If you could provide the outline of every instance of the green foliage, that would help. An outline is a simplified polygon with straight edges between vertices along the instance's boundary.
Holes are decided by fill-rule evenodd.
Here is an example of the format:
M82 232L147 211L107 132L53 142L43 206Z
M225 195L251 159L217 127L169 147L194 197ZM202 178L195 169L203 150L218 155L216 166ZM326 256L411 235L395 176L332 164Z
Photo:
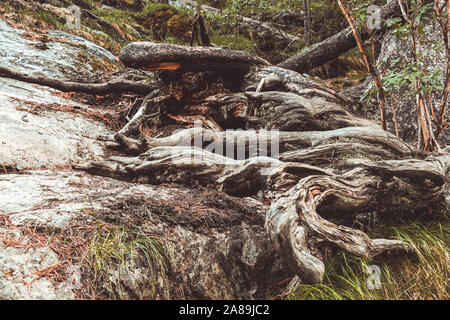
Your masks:
M65 29L65 25L59 20L58 19L55 15L48 11L43 9L41 9L37 11L37 12L34 16L37 20L44 21L60 29Z
M147 17L151 15L155 15L157 13L161 11L171 10L175 12L177 12L178 9L172 5L168 4L160 3L148 3L145 7L141 13L139 13L139 16L143 17Z
M395 59L391 61L391 66L387 72L383 79L383 86L387 91L396 93L401 96L406 93L405 87L412 87L416 77L421 79L423 92L441 91L445 89L441 85L441 71L437 71L431 74L429 74L424 70L423 65L418 65L410 61L405 61L401 59Z
M255 52L255 46L254 42L247 38L241 35L237 34L221 34L216 30L210 37L211 42L218 46L228 47L233 50L242 50L251 52Z
M136 22L133 16L134 16L134 12L131 11L112 8L100 8L95 11L96 14L100 16L107 21L110 22L118 23L135 24Z
M32 17L38 21L42 21L61 30L65 30L67 29L65 25L60 18L51 12L47 10L40 8L34 11L29 7L18 4L16 8L12 7L8 2L4 4L6 10L9 12L15 12L24 17L28 15L32 16Z
M229 14L242 14L246 15L260 13L274 12L278 12L282 10L296 10L298 11L302 9L301 1L294 1L296 2L288 1L266 0L227 0L224 11Z
M386 68L387 71L382 80L383 89L398 96L403 96L410 92L414 92L414 81L419 78L421 85L421 89L424 93L440 91L444 90L441 84L441 72L439 71L429 74L427 68L427 60L419 49L416 54L418 58L418 62L410 55L406 55L407 59L393 59L391 62L386 59L380 69ZM414 36L417 43L427 44L429 49L436 52L442 48L442 44L434 43L428 39L424 31L424 27L431 15L425 16L433 8L433 3L422 5L418 5L418 1L410 0L408 13L411 18L417 25L417 33L413 34L413 26L399 17L390 18L386 21L386 25L390 30L391 34L399 40L404 42L411 41L411 36ZM356 4L352 14L357 21L365 21L367 18L364 11L370 3L361 3L357 0L353 0ZM368 88L362 99L378 94L378 88ZM389 63L388 67L385 63Z
M400 95L405 92L405 85L411 88L416 78L420 79L422 90L425 92L442 91L444 89L441 85L441 72L437 71L432 74L428 74L426 57L424 57L422 53L419 49L416 54L418 58L417 62L412 59L395 59L391 61L391 65L383 80L383 86L388 90L396 93ZM427 21L424 18L425 13L432 9L433 3L421 6L417 6L416 1L410 1L410 16L414 18L414 23L418 24L417 29L417 33L415 41L428 44L430 49L435 52L441 48L438 44L428 40L424 30L424 25ZM408 23L403 23L402 19L398 18L394 18L387 21L387 26L392 29L392 34L401 39L405 39L411 36L411 28L414 28Z

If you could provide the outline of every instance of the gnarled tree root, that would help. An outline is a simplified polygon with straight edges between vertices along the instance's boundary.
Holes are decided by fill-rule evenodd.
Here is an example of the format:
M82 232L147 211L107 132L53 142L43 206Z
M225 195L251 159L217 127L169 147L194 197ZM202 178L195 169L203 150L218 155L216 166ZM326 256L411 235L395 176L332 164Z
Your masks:
M399 240L385 239L371 239L363 231L352 228L351 222L356 215L375 211L378 215L413 214L428 211L449 211L448 190L450 155L435 154L428 157L389 132L383 130L370 121L353 115L349 104L353 102L329 89L311 83L305 78L294 72L262 64L245 78L246 94L233 95L232 103L243 102L247 109L246 127L260 130L234 131L218 131L195 127L177 132L167 137L153 138L140 132L139 127L148 116L158 111L159 104L167 98L155 91L146 97L140 109L123 129L106 145L134 157L112 157L108 160L85 163L74 167L91 173L135 182L156 184L171 182L190 185L195 183L212 186L234 196L257 196L271 204L266 216L266 230L276 249L303 282L313 284L323 282L325 248L334 247L368 259L384 254L398 252L410 252L412 248ZM136 68L148 62L158 62L143 49L162 50L163 59L170 57L170 52L148 44L132 45L124 54ZM184 52L179 60L170 60L181 64L181 58L197 59L191 48L182 50L176 47L175 52ZM227 104L227 99L210 98L215 104ZM248 67L256 63L251 58L243 64ZM201 54L208 52L210 58L216 54L205 49Z
M272 198L272 204L266 218L266 229L276 248L304 283L319 283L323 280L324 268L320 247L324 245L334 246L361 257L371 259L381 254L402 251L409 251L413 249L399 240L379 239L370 239L364 232L342 225L338 225L321 216L317 211L328 200L322 211L332 207L334 211L326 215L350 215L371 210L375 208L394 210L416 210L421 207L445 203L444 194L449 169L450 155L420 160L409 159L403 160L374 161L358 159L353 159L349 170L326 170L309 165L298 163L286 163L269 157L256 157L244 160L231 159L202 149L179 146L156 146L134 158L114 157L106 161L89 163L76 167L92 173L145 183L160 183L168 181L191 184L195 181L205 185L213 185L232 195L253 195L262 190L268 198ZM166 141L167 145L174 138L170 137ZM415 204L420 199L421 205Z
M35 77L0 66L0 77L46 86L64 92L79 92L96 95L105 95L113 93L122 93L127 92L146 95L157 89L157 85L154 83L139 82L122 79L117 79L102 83L83 83L67 81L63 81L41 77Z

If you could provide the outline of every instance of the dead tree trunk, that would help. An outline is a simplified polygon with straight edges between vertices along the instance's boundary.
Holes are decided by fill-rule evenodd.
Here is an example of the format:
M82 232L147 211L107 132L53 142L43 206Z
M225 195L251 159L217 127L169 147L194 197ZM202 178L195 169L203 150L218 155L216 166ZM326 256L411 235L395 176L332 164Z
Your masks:
M122 63L128 67L151 70L156 67L161 63L178 63L180 71L185 72L196 72L212 70L223 73L247 73L252 65L269 65L270 63L261 58L244 51L229 50L229 49L217 47L188 47L179 45L167 44L160 44L149 42L141 42L139 43L132 43L126 46L121 52L119 57Z

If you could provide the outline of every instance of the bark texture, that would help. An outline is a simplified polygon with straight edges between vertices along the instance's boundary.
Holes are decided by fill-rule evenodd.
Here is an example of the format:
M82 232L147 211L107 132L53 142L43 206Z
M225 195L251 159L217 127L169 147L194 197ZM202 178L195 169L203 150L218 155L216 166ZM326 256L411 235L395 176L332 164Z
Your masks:
M120 60L125 66L133 68L147 68L159 63L168 62L175 62L181 65L180 71L188 72L213 71L229 74L246 74L252 65L269 65L270 63L263 59L247 52L234 50L218 47L188 47L179 45L167 44L161 44L149 42L140 42L138 43L132 43L126 46L121 52L119 56Z

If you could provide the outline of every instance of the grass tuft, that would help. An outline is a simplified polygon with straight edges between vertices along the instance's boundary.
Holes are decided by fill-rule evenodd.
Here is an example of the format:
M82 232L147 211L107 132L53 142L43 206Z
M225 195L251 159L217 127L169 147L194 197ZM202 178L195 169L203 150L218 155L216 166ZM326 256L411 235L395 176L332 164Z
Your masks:
M169 242L160 236L148 235L141 231L132 230L125 227L107 224L100 221L90 243L89 250L84 260L84 264L96 283L105 284L109 285L113 292L118 291L111 288L122 285L116 282L112 285L111 278L111 274L118 273L119 279L126 275L131 275L138 266L144 268L148 273L146 276L150 279L151 291L153 294L159 276L165 277L172 269L173 251Z
M327 265L324 283L320 285L300 285L290 294L289 299L296 300L302 299L313 300L409 300L450 299L449 284L449 272L450 260L449 256L450 234L450 221L442 222L420 223L408 223L377 230L372 233L371 237L395 237L413 246L417 251L417 255L397 257L385 262L370 262L341 252L335 255ZM373 264L379 267L381 284L379 289L370 290L367 284L367 279L373 274L366 269Z

